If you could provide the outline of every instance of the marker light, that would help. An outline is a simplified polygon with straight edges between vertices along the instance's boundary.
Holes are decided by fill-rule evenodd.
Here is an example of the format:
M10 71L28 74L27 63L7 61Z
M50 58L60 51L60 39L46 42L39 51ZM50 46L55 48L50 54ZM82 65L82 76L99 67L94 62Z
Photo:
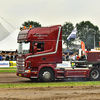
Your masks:
M32 25L31 25L28 27L32 28Z
M24 29L26 29L26 26L24 26Z

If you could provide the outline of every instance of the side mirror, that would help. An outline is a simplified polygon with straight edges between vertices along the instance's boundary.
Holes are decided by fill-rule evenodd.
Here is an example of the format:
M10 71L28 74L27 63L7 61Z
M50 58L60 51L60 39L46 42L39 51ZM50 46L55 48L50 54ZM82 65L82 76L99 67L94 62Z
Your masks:
M33 46L33 50L35 54L37 51L37 46Z
M36 53L37 51L37 45L39 44L35 43L33 47L33 52Z

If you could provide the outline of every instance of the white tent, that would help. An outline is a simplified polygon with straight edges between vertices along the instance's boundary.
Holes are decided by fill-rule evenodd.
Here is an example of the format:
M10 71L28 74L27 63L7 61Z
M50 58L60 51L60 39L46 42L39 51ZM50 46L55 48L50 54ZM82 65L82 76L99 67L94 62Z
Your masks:
M5 38L10 34L2 25L0 22L0 41L1 41Z
M0 51L16 51L16 50L18 47L17 39L19 31L21 30L17 29L15 31L8 36L3 40L0 42Z

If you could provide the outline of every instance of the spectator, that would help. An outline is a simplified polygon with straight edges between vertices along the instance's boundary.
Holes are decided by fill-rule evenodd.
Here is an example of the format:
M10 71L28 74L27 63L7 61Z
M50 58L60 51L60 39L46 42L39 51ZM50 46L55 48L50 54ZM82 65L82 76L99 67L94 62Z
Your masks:
M79 53L76 58L76 60L79 60L80 58Z
M17 56L17 52L13 52L16 54L14 54L15 58L16 61Z
M85 59L87 59L87 53L84 53Z
M70 61L74 60L73 59L73 55L70 55L69 58Z
M0 52L0 60L2 60L2 57Z
M13 53L11 53L11 60L13 60Z
M2 55L2 60L6 60L5 53L2 52L1 57Z
M6 59L8 62L9 58L9 54L7 54Z
M86 58L84 54L83 55L83 51L81 51L81 58L80 56L79 60L86 60Z
M15 51L13 54L12 52L11 59L12 60L16 60L16 57L17 53Z
M9 60L11 60L11 53L12 52L8 53L9 57Z
M66 61L66 56L63 52L62 55L62 61Z
M66 58L67 62L69 59L69 53L67 53Z
M13 56L13 60L16 60L15 55L16 57L16 53L14 51Z
M5 52L5 58L7 56L7 52Z
M75 55L75 61L78 55L78 52L76 52Z
M75 53L73 53L72 58L72 60L76 61L74 60L76 60L75 57Z

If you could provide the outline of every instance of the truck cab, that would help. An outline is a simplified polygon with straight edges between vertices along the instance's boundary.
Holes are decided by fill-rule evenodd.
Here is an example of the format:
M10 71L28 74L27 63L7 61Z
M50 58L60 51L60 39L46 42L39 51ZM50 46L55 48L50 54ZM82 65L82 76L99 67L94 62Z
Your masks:
M19 45L18 48L17 65L17 75L19 76L26 77L32 79L32 80L36 78L41 80L45 80L52 81L55 76L55 72L56 64L58 63L62 63L62 29L61 25L54 25L56 26L46 27L40 27L29 29L21 30L19 33L17 41ZM43 78L44 77L46 78Z

